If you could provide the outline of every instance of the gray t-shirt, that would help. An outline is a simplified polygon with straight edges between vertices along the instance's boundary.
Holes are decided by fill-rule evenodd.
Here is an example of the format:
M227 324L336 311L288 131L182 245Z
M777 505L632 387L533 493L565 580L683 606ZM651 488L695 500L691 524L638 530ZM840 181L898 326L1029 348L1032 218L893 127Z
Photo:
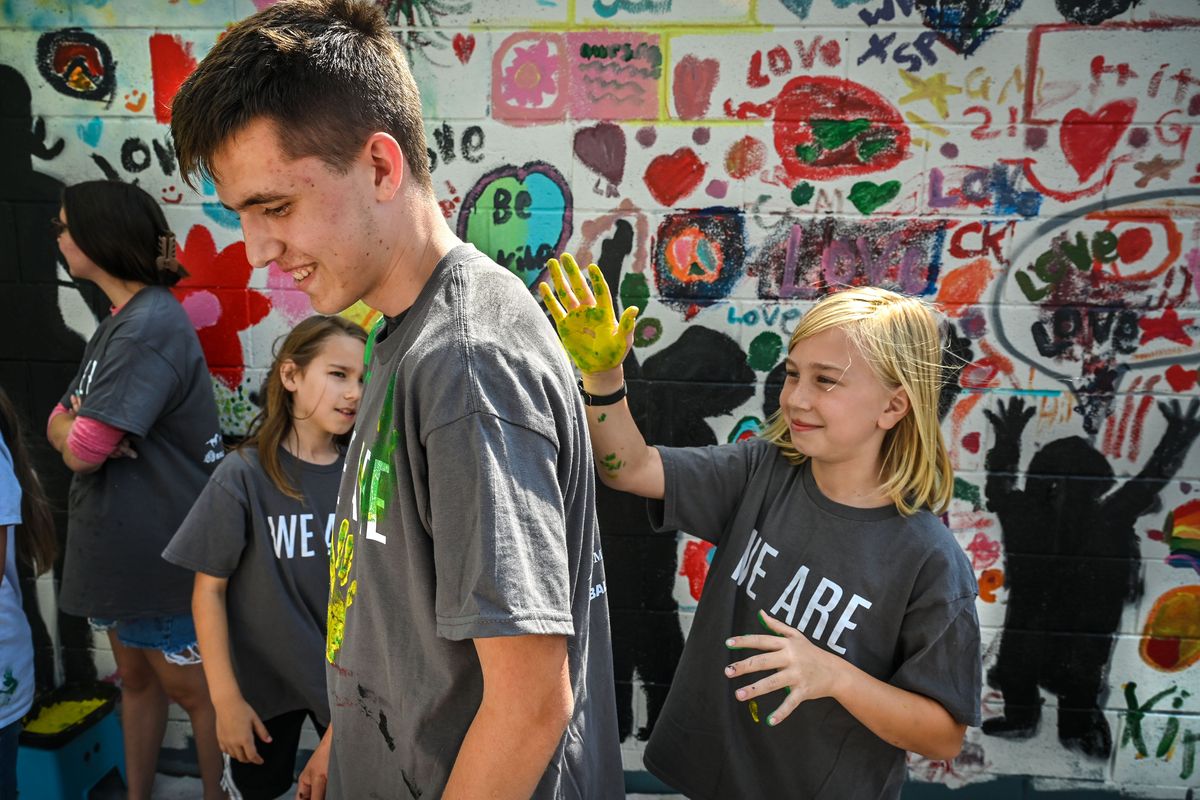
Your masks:
M211 380L195 330L181 306L165 287L148 287L138 292L118 313L103 320L86 346L81 366L60 402L68 410L73 392L83 399L80 414L129 433L138 458L108 458L96 472L74 474L69 495L69 517L60 607L70 614L103 618L126 618L190 612L191 574L162 560L161 553L224 454Z
M820 493L808 463L793 467L771 443L755 438L738 444L701 448L660 448L666 477L664 501L650 503L651 520L659 530L686 530L717 545L693 624L669 694L643 757L648 770L693 800L785 796L796 798L898 798L905 775L905 754L872 733L831 697L804 702L776 727L765 720L787 695L781 690L747 703L736 700L734 690L770 673L730 681L724 674L725 666L753 655L752 651L730 652L724 643L729 636L765 632L756 615L760 609L802 631L812 641L886 683L935 699L959 722L978 726L981 685L980 638L974 602L977 586L971 566L950 532L927 510L905 518L892 506L865 510L837 504Z
M472 639L529 634L566 635L575 713L533 797L542 798L624 798L623 776L618 744L609 627L601 549L594 509L595 485L584 410L567 360L547 319L519 279L466 244L444 256L414 304L384 338L374 338L367 382L339 496L328 647L330 699L335 734L330 765L330 796L349 799L440 796L482 697L482 675Z
M311 710L323 726L329 724L324 662L329 576L329 543L333 532L338 489L344 458L323 466L302 461L280 448L280 464L305 501L288 497L275 486L261 466L256 449L248 447L228 455L220 465L163 554L163 558L184 568L227 579L226 602L231 654L238 683L245 699L263 720L294 710Z

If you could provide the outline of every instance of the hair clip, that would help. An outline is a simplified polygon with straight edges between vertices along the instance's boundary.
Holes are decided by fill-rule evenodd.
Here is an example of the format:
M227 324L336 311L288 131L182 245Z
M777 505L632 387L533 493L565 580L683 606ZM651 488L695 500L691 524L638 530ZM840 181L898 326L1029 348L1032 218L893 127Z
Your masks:
M176 256L177 250L175 235L170 231L158 237L160 253L155 262L158 269L164 271L179 272L182 267Z

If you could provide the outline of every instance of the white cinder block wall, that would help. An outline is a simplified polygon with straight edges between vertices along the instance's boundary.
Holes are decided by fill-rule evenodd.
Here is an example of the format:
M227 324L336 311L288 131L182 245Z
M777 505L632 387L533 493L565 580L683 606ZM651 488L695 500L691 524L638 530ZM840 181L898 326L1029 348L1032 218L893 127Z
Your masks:
M807 304L840 284L873 283L920 294L944 305L962 367L946 397L944 431L959 474L949 522L978 572L987 670L1004 658L982 697L989 730L971 729L963 755L951 764L912 760L912 778L958 786L1010 775L1036 775L1044 787L1103 787L1147 797L1181 797L1195 785L1200 718L1200 459L1195 454L1200 220L1200 5L1194 0L420 0L383 3L409 53L423 96L436 191L450 225L533 284L546 257L564 248L600 260L625 301L644 307L637 335L634 405L652 442L710 444L752 434L775 406L786 339ZM227 435L244 431L274 338L312 310L282 276L249 270L236 226L208 187L190 191L178 175L166 121L173 91L226 27L270 0L11 0L0 7L0 182L1 380L40 428L96 323L87 301L57 264L49 224L62 184L106 176L139 183L163 202L192 276L178 288L206 347ZM646 540L640 506L606 494L601 504L627 769L640 770L642 742L667 687L709 564L707 546L681 532L677 542ZM55 618L53 581L46 576L35 591L47 635L39 663L43 683L112 673L111 655L75 620ZM1014 738L995 730L1033 708L1042 708L1040 723ZM45 452L41 461L61 499L65 479ZM177 717L167 745L181 747L189 732Z

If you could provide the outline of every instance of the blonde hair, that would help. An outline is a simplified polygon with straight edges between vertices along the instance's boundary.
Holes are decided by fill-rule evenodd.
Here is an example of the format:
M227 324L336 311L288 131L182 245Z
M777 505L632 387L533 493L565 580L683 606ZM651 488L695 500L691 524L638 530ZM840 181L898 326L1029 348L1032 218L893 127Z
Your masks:
M954 477L938 419L938 401L943 383L942 345L937 312L926 301L875 287L856 287L830 294L817 303L800 321L789 340L789 351L799 342L832 328L841 328L867 361L875 375L889 390L903 388L909 398L910 410L885 436L882 446L881 491L895 503L901 514L910 515L923 508L942 514L952 498ZM760 436L779 447L790 462L799 465L807 458L791 443L789 427L780 407L769 419Z

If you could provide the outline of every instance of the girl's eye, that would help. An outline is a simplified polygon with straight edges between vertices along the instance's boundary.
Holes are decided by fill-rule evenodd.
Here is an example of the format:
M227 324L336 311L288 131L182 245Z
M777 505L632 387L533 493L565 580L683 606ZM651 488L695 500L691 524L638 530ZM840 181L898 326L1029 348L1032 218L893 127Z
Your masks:
M830 385L836 385L837 381L827 376L822 375L817 377L817 382L820 383Z
M798 378L798 372L789 370L785 372L786 380L794 380Z
M346 372L338 370L330 371L330 374L336 377L342 378L346 378Z

